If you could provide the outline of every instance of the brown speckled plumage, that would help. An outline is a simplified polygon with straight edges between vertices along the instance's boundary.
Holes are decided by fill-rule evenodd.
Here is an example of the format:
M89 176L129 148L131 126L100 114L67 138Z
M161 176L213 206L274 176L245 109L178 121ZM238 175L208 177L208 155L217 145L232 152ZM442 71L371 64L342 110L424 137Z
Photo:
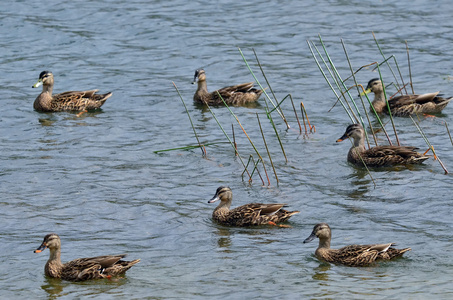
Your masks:
M140 259L129 261L120 260L126 256L125 254L115 255L110 255L87 258L81 258L73 260L63 264L61 261L61 242L59 237L56 233L52 233L45 236L41 246L36 249L34 253L38 253L48 248L50 252L49 259L45 266L45 274L50 277L71 281L80 281L113 277L124 273L134 265L140 261Z
M438 96L439 92L431 93L419 95L415 94L411 95L403 95L394 97L388 100L389 105L392 115L401 117L419 113L440 113L453 98L453 97L445 98ZM388 110L383 89L381 79L376 78L369 81L365 93L373 92L375 96L372 104L377 113L384 113L388 114Z
M376 146L366 150L365 143L365 132L363 128L360 124L353 124L348 126L343 136L336 141L339 142L349 138L353 138L353 145L349 150L347 159L349 162L359 166L363 166L363 162L369 167L373 167L390 166L406 164L419 164L430 157L414 151L419 148L408 146L391 146L387 145L383 146Z
M206 75L204 69L199 69L195 71L194 84L197 80L198 86L197 90L194 95L194 100L196 103L212 105L224 105L223 100L219 97L219 93L223 99L226 103L228 105L238 106L257 101L263 91L255 88L253 88L254 82L240 84L233 86L226 87L212 92L208 92L206 80Z
M43 90L39 96L36 99L33 106L35 110L43 112L74 111L93 110L101 107L112 94L111 92L104 94L95 94L99 90L81 91L70 91L52 95L54 82L54 78L52 73L48 71L44 71L40 74L38 82L34 85L32 87L36 88L43 84Z
M311 234L308 238L304 240L304 243L308 243L317 237L319 238L319 245L315 253L316 257L321 260L331 263L343 264L344 265L356 267L364 266L368 266L379 260L390 260L394 258L402 256L406 252L412 249L409 248L401 249L392 248L393 243L365 245L351 245L338 249L330 249L331 235L331 230L328 224L324 223L316 224Z
M281 208L285 206L285 204L276 203L272 204L252 203L241 206L230 210L232 199L232 192L229 187L221 186L216 191L216 193L212 199L207 203L212 203L218 200L221 200L219 204L212 214L212 218L221 224L233 226L245 226L269 224L269 222L278 223L286 221L293 215L299 213L299 211L288 211Z

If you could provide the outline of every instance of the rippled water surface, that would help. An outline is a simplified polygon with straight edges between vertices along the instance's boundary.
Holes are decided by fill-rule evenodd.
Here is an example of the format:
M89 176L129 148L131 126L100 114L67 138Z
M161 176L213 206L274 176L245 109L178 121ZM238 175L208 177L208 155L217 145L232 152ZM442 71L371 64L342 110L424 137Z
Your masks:
M314 41L319 47L320 34L334 63L345 78L350 73L341 42L342 38L354 69L382 59L372 35L373 31L386 55L395 55L407 80L408 70L405 40L410 48L412 76L416 93L440 91L453 96L452 69L453 6L449 0L437 1L434 6L427 1L271 1L242 2L220 1L24 1L0 3L2 66L0 137L0 223L1 262L0 291L1 298L93 298L101 299L176 298L242 299L253 298L344 298L453 298L453 240L451 179L432 158L422 166L371 171L375 184L365 170L356 169L345 161L350 142L335 143L351 121L339 105L330 110L336 99L316 66L306 41ZM244 169L210 111L192 104L194 69L204 67L210 89L254 80L238 51L239 46L259 80L267 86L253 54L254 49L279 100L291 92L297 108L302 100L317 131L309 136L300 135L289 99L282 106L291 127L289 131L275 111L273 117L287 157L286 162L274 133L264 113L266 106L262 98L258 107L237 107L232 109L264 158L271 185L263 184L256 172L250 185L241 175ZM119 280L73 283L46 278L43 269L49 253L33 254L45 234L56 231L62 238L62 261L104 254L128 253L129 258L143 260ZM397 242L399 247L413 248L404 258L367 268L352 268L322 263L313 256L317 243L301 244L318 222L329 222L333 231L333 248L355 243ZM215 206L207 203L219 185L230 185L234 194L233 206L254 202L282 202L302 212L291 219L289 227L229 228L212 223L210 216ZM101 92L114 91L101 111L83 114L34 112L32 104L39 91L31 88L43 69L55 73L55 92L98 88ZM420 118L420 124L448 170L453 169L452 146L443 121L453 125L453 105L435 118ZM259 159L228 109L219 107L212 110L230 137L233 123L238 150L246 163L250 155ZM409 118L395 119L401 142L427 149L426 145ZM205 159L199 149L155 153L154 151L196 144L191 124L172 82L178 87L202 143L215 143L208 147ZM356 75L363 85L378 74L368 67ZM258 125L258 112L279 183L271 166ZM383 67L383 77L392 78L388 68Z

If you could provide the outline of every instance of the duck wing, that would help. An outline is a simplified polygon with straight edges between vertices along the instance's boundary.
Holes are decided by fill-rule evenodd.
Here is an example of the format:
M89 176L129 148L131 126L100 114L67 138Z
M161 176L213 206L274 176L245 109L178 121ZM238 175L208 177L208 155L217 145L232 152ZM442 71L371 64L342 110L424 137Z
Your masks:
M96 89L95 90L83 91L71 91L65 92L58 94L52 95L52 107L56 109L63 110L75 110L92 109L99 108L112 94L111 92L104 94L95 94L100 90Z
M238 226L260 225L265 224L277 218L276 213L286 204L269 204L255 203L251 203L241 206L237 207L229 211L228 216L228 223Z
M248 82L250 83L245 83L227 87L222 88L216 91L218 91L223 97L224 93L226 95L230 95L233 93L245 93L249 92L253 89L254 83L255 82Z
M351 245L332 251L331 255L333 262L338 262L350 266L364 266L368 265L372 263L377 259L379 251L374 247L377 245Z
M418 95L404 95L395 97L389 100L389 105L391 109L394 108L401 107L414 104L424 104L426 103L435 101L439 92L435 92L433 93L429 93Z
M385 146L378 146L371 148L366 151L366 156L371 157L378 158L380 157L399 156L403 158L407 158L411 157L415 155L419 155L419 153L415 151L418 147L406 146L393 146L387 145Z
M66 280L75 281L80 281L103 278L108 276L103 272L111 268L115 268L116 264L121 263L121 258L125 258L126 254L121 254L119 255L111 255L101 256L86 258L81 258L73 260L64 264L61 273L61 278Z

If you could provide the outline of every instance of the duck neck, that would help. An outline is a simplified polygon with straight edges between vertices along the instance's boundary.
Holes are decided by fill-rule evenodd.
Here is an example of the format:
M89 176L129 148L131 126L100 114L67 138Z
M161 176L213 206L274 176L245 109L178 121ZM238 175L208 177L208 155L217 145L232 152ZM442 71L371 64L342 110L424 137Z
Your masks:
M385 99L383 90L381 90L376 93L375 94L374 101L373 99L372 104L377 113L382 113L382 112L386 106L386 99Z
M63 268L63 264L61 262L61 253L60 249L49 249L50 251L50 255L45 267L45 272L47 276L54 278L59 278L60 276L61 269Z
M206 94L208 93L207 84L206 80L200 80L196 83L198 83L198 88L197 92L200 92Z
M230 210L231 202L232 201L221 201L217 207L216 207L215 211L228 211Z
M225 221L228 217L230 210L231 201L221 201L221 202L216 208L213 212L213 215L212 213L213 218L219 221Z
M49 95L52 95L53 89L53 85L43 85L43 93L49 93Z
M353 148L365 148L364 142L365 138L366 137L362 135L361 137L354 138L353 141Z
M329 249L330 249L330 245L331 239L329 238L325 238L323 239L319 239L319 244L318 248Z
M61 253L60 249L54 249L50 250L49 248L50 252L48 263L57 264L62 265L61 260Z

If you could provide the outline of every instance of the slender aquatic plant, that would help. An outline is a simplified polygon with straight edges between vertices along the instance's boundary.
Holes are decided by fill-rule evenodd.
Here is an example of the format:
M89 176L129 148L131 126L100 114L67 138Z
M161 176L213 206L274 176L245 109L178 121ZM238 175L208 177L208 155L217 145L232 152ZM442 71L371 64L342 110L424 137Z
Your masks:
M247 61L240 48L239 47L239 51L250 72L260 86L264 93L266 97L271 103L274 108L270 111L267 101L265 101L266 107L266 113L269 120L273 128L283 154L285 158L286 162L288 161L286 155L281 139L279 135L271 114L273 111L277 111L280 116L281 116L287 127L287 129L291 128L286 119L282 110L278 108L288 96L288 95L284 97L282 101L280 101L276 106L272 100L271 100L269 96L260 84ZM276 97L271 86L263 69L256 53L254 49L253 49L256 59L262 73L262 74L266 81L276 101Z
M259 162L260 164L260 159L257 159L259 160L255 162L253 155L250 155L247 163L246 168L247 169L251 161L253 163L254 167L251 172L251 174L249 178L249 183L253 182L252 181L252 177L255 171L256 170L262 182L263 187L265 184L263 179L260 173L258 167ZM243 177L245 170L244 170L241 175Z
M302 134L302 129L299 119L294 103L293 99L290 93L289 95L291 102L295 115L299 128L299 133ZM307 135L307 133L306 126L305 127L305 131ZM303 118L303 115L302 116Z
M262 128L258 113L256 113L257 118L261 133L263 139L264 145L266 149L270 162L273 169L274 173L277 183L278 186L279 182L279 181L277 173L274 165L272 159L269 149L267 145L263 130L262 129Z
M405 85L404 82L404 80L395 56L393 56L393 55L388 58L387 59L381 47L380 46L378 41L373 31L372 33L373 37L377 47L381 55L384 59L384 60L383 64L385 62L388 68L392 74L398 86L400 86L397 77L388 61L391 58L393 58L395 65L397 69L403 86ZM407 90L406 93L407 95Z
M397 60L394 56L386 57L373 32L374 39L379 51L384 59L382 63L373 62L354 71L344 42L341 40L342 45L351 74L350 76L343 80L331 58L320 35L319 40L323 50L323 54L319 51L314 42L308 40L307 42L315 62L324 78L335 95L337 99L336 101L340 103L353 123L360 123L364 126L361 113L354 99L349 91L352 87L347 87L346 81L352 77L354 81L353 87L357 87L365 114L373 134L377 146L377 141L365 104L361 96L364 94L370 107L373 112L388 140L390 145L392 144L383 124L377 113L373 108L372 103L367 94L363 93L364 89L362 85L358 84L355 75L361 70L368 66L375 64L381 81L383 84L383 91L390 120L398 146L400 144L394 120L387 99L386 88L381 71L380 66L384 64L390 69L395 79L398 92L406 88ZM401 85L397 82L399 81L388 61L392 59L398 71ZM418 126L420 133L427 143L436 157L434 148L430 144L426 136ZM406 41L406 46L408 61L409 66L410 64L409 48ZM448 172L441 161L439 162L446 173ZM410 74L410 83L412 87L412 77ZM359 86L362 90L362 93L359 89ZM453 146L453 139L451 139L452 144Z
M263 158L262 157L258 150L251 139L247 133L239 120L239 119L233 112L227 104L218 91L217 93L219 97L223 102L225 106L226 106L230 113L237 122L239 125L255 151L259 158L262 162L263 168L266 174L267 179L268 177L269 185L270 183L269 178L267 173ZM220 123L218 123L219 125L220 127Z
M443 169L446 175L447 174L449 173L445 166L436 153L434 148L428 139L426 135L421 128L418 122L417 122L410 116L411 119L418 130L420 134L423 138L428 146L428 150L423 154L426 154L430 149L433 153L434 157L439 163Z
M303 120L303 121L305 128L305 132L307 135L307 130L305 122L305 117L307 120L307 122L310 129L310 133L316 132L316 130L315 126L310 123L307 112L304 105L302 101L300 103L301 109Z
M410 83L412 90L412 94L416 94L415 93L413 85L411 69L410 57L409 53L409 49L407 41L405 41L406 47L407 56L408 62L408 67L409 73ZM404 82L403 83L404 85ZM405 88L405 85L404 86Z
M218 92L218 95L243 132L258 157L256 162L252 154L249 159L246 165L238 150L236 135L233 124L231 124L232 128L232 141L226 132L214 112L208 104L206 106L222 131L227 139L229 144L233 147L235 154L241 162L244 168L242 174L242 178L246 172L250 183L256 170L264 186L264 181L257 166L261 164L267 179L267 184L270 185L270 179L267 170L266 164L260 152L237 116L226 103ZM302 132L301 126L294 104L293 99L291 94L286 95L279 103L269 81L259 60L255 50L253 50L255 57L260 68L261 72L267 83L274 100L266 92L257 79L241 50L242 49L238 49L249 70L255 79L256 82L264 92L267 100L265 103L266 107L264 112L272 127L281 149L285 161L288 162L283 143L276 125L273 119L272 113L276 111L279 114L286 125L287 129L291 128L288 123L282 109L281 105L286 99L290 98L294 113L299 126L300 132ZM208 143L202 144L199 140L198 136L184 100L174 82L172 82L185 108L199 146L190 145L183 147L177 147L169 149L155 151L156 153L181 149L190 149L202 147L203 156L206 157L205 145L213 145L227 142ZM264 145L278 185L279 181L277 171L269 147L269 143L266 139L259 114L256 113L257 118ZM311 133L315 132L315 127L311 125L302 102L301 101L302 114L305 122L305 117L307 117L307 122ZM253 161L253 170L249 171L249 165ZM268 106L270 102L272 109Z
M445 120L445 123L446 129L450 139L452 145L453 147L453 140L449 130L447 122Z
M238 49L249 71L254 78L256 82L263 91L263 93L268 100L274 107L275 108L277 108L273 101L269 96L266 91L266 90L261 84L255 75L247 61L241 49L239 47ZM285 123L288 129L290 126L287 121L283 114L282 114L280 110L277 110L282 119ZM266 104L267 106L267 101Z
M184 106L186 112L190 121L194 134L197 140L199 146L202 152L203 157L207 157L205 156L207 155L205 147L200 142L197 134L193 123L186 105L181 94L180 94L179 90L174 82L172 81L173 84Z

